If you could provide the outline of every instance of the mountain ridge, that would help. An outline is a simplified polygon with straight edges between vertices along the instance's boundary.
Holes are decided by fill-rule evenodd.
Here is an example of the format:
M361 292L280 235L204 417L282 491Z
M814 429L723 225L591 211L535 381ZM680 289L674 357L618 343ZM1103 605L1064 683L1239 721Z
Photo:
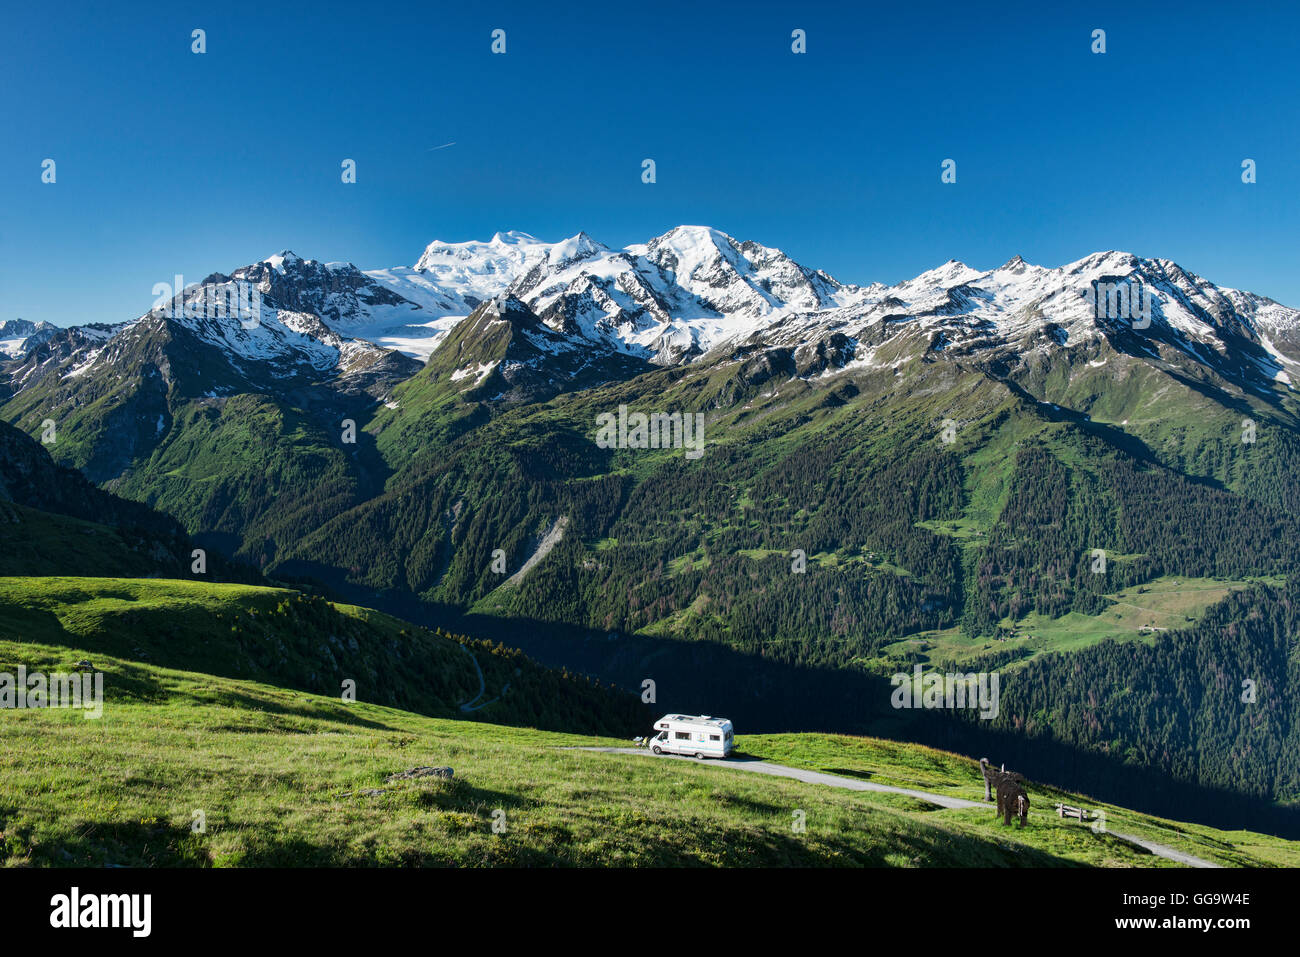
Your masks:
M548 327L580 343L626 354L659 365L687 364L728 345L813 347L835 332L853 340L852 360L870 364L882 343L897 336L927 338L927 350L1018 346L1039 333L1078 345L1132 324L1132 316L1107 317L1088 297L1096 282L1135 283L1155 296L1150 335L1199 364L1222 365L1230 345L1247 354L1235 373L1258 392L1277 382L1289 387L1300 366L1300 312L1262 296L1213 284L1165 259L1147 259L1120 251L1095 252L1055 268L1029 264L1018 255L995 269L979 270L954 260L894 284L845 285L822 271L803 267L780 251L703 226L679 226L645 242L615 250L582 233L552 244L512 230L482 242L430 242L413 267L361 270L348 263L321 264L285 251L228 273L212 273L200 287L251 282L275 308L316 316L323 328L306 337L320 344L331 332L362 351L364 342L425 361L449 333L486 300L509 294L527 305ZM18 359L42 342L9 346ZM9 371L9 388L14 391L18 377Z
M1156 302L1149 324L1197 361L1209 360L1206 348L1222 353L1227 335L1250 343L1259 374L1288 386L1300 367L1300 313L1263 296L1213 284L1166 259L1144 258L1116 250L1096 252L1058 267L1033 266L1017 256L997 268L979 271L955 259L897 284L844 285L823 271L805 268L777 249L734 238L709 226L680 226L640 244L612 250L583 233L551 244L521 232L496 233L488 242L430 243L413 266L362 271L350 263L322 263L285 251L226 274L213 272L199 287L220 287L233 282L251 283L275 309L317 316L322 326L351 343L370 343L426 361L455 325L489 299L508 294L527 304L550 329L661 365L689 364L713 349L745 341L797 346L817 343L827 331L850 327L865 340L855 356L869 362L871 345L885 327L934 333L932 345L946 347L956 338L968 347L1022 339L1054 324L1076 341L1095 337L1112 321L1086 300L1096 282L1136 283L1154 291ZM10 343L9 354L19 358L50 337L48 328L32 341Z

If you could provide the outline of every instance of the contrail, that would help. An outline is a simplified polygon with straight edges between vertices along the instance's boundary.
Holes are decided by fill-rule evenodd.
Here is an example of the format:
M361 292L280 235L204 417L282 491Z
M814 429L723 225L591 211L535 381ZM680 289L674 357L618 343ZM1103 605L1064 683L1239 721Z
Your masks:
M444 149L448 147L456 145L454 141L436 147L430 148L425 151L434 151Z

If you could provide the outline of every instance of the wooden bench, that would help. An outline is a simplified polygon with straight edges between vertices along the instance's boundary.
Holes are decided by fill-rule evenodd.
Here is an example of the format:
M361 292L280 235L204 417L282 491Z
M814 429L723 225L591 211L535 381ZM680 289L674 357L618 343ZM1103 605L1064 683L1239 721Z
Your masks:
M1084 808L1070 806L1063 803L1057 803L1055 806L1059 817L1064 818L1069 817L1076 818L1081 822L1085 822L1091 819L1095 818L1095 814Z

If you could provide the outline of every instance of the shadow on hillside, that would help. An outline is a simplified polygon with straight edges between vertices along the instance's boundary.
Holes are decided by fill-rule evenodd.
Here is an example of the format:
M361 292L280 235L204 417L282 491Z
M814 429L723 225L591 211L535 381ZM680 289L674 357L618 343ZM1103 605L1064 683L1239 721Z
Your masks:
M164 822L130 821L86 821L77 823L75 838L60 842L52 840L43 841L35 850L34 861L44 866L57 867L211 867L211 860L202 842L202 835L192 833L188 824L175 825Z
M189 692L189 697L202 703L209 703L243 712L254 712L306 720L327 721L365 729L393 732L404 730L372 719L365 718L353 712L341 702L328 709L316 704L305 703L300 706L280 703L225 687L211 688L208 695L196 695Z
M492 811L499 808L515 810L536 807L538 802L513 793L482 788L468 784L463 778L457 778L442 786L419 785L413 790L396 785L386 785L396 788L395 794L411 793L416 804L423 808L435 808L442 811L457 811L490 819Z
M42 650L31 660L12 662L25 665L29 672L72 673L78 660L88 660L103 673L105 707L121 702L160 703L183 696L200 703L291 718L329 721L370 730L399 731L391 725L358 715L337 699L332 709L308 702L298 705L245 693L222 682L203 683L203 675L230 680L263 682L288 693L322 695L327 693L322 687L303 687L282 681L269 674L249 674L229 660L223 667L206 661L197 672L190 648L172 645L153 636L137 638L149 651L130 647L131 641L120 637L84 636L67 630L53 612L28 608L22 610L20 634L15 640L36 645ZM190 672L202 690L171 688L146 666ZM388 698L368 703L397 707L403 704ZM119 660L111 666L102 659L105 654ZM429 709L405 707L418 713L428 713Z
M876 776L874 772L867 771L859 769L835 768L824 768L820 769L825 773L865 780L870 780Z
M7 618L19 623L18 627L6 627L0 622L0 638L38 647L35 657L12 661L13 666L21 664L31 673L61 674L79 673L77 662L87 660L104 674L103 683L105 703L126 699L149 703L157 703L167 700L168 693L163 683L146 668L126 661L108 668L96 655L108 654L115 658L131 658L129 654L123 655L119 647L110 647L66 630L58 617L51 611L27 607L17 616L7 615L8 609L0 609Z

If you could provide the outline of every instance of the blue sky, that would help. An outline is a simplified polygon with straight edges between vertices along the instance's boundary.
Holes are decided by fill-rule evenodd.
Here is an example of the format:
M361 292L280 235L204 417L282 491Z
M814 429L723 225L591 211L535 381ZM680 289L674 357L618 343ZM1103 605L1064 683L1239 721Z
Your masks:
M1300 61L1300 16L1295 5L1027 4L696 3L641 4L311 4L167 4L148 14L137 4L9 4L0 43L0 316L67 323L132 319L150 307L153 285L180 273L192 282L290 248L302 256L374 267L412 264L430 240L482 239L511 228L553 241L583 230L612 247L639 242L681 223L705 224L776 247L847 282L899 281L954 257L986 269L1017 255L1050 267L1111 247L1173 259L1208 278L1299 306L1300 132L1295 64ZM506 29L507 54L490 53L492 29ZM955 158L958 182L940 184L940 163ZM794 28L807 30L807 54L789 51ZM339 181L344 158L357 160L357 184ZM1090 53L1092 29L1107 31L1106 54ZM1258 183L1241 183L1241 161L1257 161ZM194 28L207 30L207 53L190 53ZM657 183L641 183L641 161L656 160ZM57 183L40 183L45 158L57 162Z

